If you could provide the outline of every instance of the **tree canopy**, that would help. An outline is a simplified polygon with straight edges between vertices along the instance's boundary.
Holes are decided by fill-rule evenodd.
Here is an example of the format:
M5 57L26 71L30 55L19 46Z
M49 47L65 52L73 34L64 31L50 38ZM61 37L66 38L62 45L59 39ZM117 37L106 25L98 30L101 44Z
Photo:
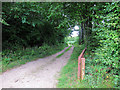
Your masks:
M27 2L21 3L17 2L13 3L6 2L4 3L3 4L3 13L2 11L3 16L2 20L3 26L3 49L9 46L8 43L13 44L21 44L26 47L27 46L42 45L43 43L52 44L64 42L64 38L68 33L67 29L68 27L68 21L69 19L65 17L63 9L63 4L61 3L38 3L30 2L32 3Z
M120 44L119 46L120 40L120 27L119 22L120 16L119 12L120 2L107 2L103 3L93 2L63 2L59 3L55 2L21 2L23 3L17 2L4 2L2 5L2 20L1 20L3 28L3 50L8 48L10 49L14 46L19 45L25 47L32 46L30 47L37 46L41 46L45 43L50 45L54 45L58 43L63 43L65 38L71 31L67 29L74 27L76 25L80 26L79 33L79 44L85 44L85 46L97 56L98 56L95 61L101 65L104 66L109 66L114 70L114 74L118 73L119 68L119 64Z

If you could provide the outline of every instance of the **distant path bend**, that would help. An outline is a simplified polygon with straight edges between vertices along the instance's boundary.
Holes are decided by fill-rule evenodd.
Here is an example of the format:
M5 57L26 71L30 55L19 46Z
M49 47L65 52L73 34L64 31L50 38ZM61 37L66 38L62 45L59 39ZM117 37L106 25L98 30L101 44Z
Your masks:
M0 82L2 79L2 88L56 88L56 85L58 81L57 80L58 76L59 78L59 72L61 71L62 67L64 67L67 63L72 53L74 47L72 46L70 50L65 53L60 58L56 58L56 56L65 51L68 47L67 47L63 50L60 52L50 56L43 58L41 58L35 61L29 62L23 65L21 65L21 66L5 72L1 75L0 76Z

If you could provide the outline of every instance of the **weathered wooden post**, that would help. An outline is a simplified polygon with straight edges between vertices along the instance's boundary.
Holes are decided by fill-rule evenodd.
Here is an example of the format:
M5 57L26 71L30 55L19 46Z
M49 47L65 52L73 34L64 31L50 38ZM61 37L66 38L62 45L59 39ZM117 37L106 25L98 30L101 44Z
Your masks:
M85 58L81 58L81 71L80 69L81 73L80 72L81 75L80 76L81 80L83 80L85 75Z
M78 58L78 79L79 79L83 80L85 76L85 62L84 53L87 48L85 48L82 52Z
M78 79L80 79L80 75L81 71L80 72L81 68L81 59L79 55L78 60Z

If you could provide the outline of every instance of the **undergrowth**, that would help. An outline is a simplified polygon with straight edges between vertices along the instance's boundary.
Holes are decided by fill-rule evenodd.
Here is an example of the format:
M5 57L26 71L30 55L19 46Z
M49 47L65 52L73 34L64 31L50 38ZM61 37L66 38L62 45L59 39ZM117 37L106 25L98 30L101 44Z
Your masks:
M84 57L85 55L85 78L81 81L77 79L78 61L78 57L82 51L85 47L82 45L77 46L79 45L75 46L74 50L67 64L62 70L60 76L61 77L57 80L59 81L57 85L58 88L114 88L116 82L115 81L115 77L114 77L115 75L110 74L112 73L106 72L107 68L106 70L107 67L104 67L98 64L96 64L95 60L95 55L93 59L92 53L90 56L88 53L90 51L86 51Z
M11 50L4 50L2 53L2 62L0 62L1 63L2 63L0 66L0 67L2 71L3 72L16 66L19 66L28 62L35 60L39 58L44 58L42 57L48 56L54 54L63 49L68 45L64 44L60 44L52 46L50 46L46 44L45 45L38 47L27 48L25 49L19 48L15 51Z

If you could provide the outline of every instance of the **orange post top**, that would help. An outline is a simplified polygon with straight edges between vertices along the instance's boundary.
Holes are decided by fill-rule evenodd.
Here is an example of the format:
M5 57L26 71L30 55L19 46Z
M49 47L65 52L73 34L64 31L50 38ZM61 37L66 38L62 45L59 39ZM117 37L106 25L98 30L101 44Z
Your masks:
M79 59L83 57L86 49L88 48L85 48L82 52L78 58Z
M85 51L87 48L85 48L82 52L78 58L78 79L80 79L81 73L81 58L83 58Z

